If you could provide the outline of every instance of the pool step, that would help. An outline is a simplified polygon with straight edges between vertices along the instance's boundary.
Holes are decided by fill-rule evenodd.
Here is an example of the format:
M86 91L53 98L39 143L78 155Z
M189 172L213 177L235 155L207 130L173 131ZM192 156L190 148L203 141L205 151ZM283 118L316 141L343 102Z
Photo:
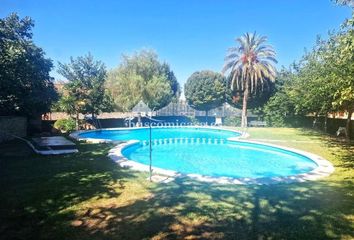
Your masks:
M192 144L223 144L227 141L225 139L209 138L169 138L165 139L153 139L152 141L152 145L174 144L187 144L185 143ZM142 145L149 145L149 141L148 140L145 140L141 141Z

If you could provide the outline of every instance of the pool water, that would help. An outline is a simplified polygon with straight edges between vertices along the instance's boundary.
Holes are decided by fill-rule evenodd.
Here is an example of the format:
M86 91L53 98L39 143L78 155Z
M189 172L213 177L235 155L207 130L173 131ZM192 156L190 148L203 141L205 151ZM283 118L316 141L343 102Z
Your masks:
M316 163L306 157L299 154L277 148L259 144L240 142L228 142L222 143L215 141L194 143L182 141L181 142L172 144L160 143L152 146L152 164L153 166L186 174L197 174L215 177L254 178L296 175L310 171L317 167ZM123 149L123 155L129 159L148 165L149 163L149 145L137 144Z
M240 133L236 132L219 129L206 128L190 127L180 128L182 127L174 127L168 128L152 128L152 139L157 139L180 138L207 138L227 139L227 138L240 136ZM119 130L102 130L80 133L80 138L106 139L109 140L149 140L149 128L133 128L135 129Z
M316 163L306 156L290 151L279 148L256 143L237 141L230 141L229 138L240 136L240 133L221 129L204 128L196 127L181 127L175 128L152 128L152 166L164 169L176 171L185 174L196 174L214 177L253 178L276 177L290 176L308 172L319 166ZM136 128L134 129L102 130L80 133L79 138L84 138L114 140L140 140L135 144L127 147L122 150L122 154L129 159L144 164L149 165L149 128Z

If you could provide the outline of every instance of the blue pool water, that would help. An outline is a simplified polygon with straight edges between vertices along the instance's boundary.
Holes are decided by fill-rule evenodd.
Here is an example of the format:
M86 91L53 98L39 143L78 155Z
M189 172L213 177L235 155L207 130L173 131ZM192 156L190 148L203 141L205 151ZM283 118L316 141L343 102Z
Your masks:
M304 156L278 148L253 143L235 142L228 142L222 143L190 143L158 144L152 146L153 150L152 152L153 166L165 169L172 170L186 174L191 174L191 173L217 177L223 176L228 177L241 178L245 177L252 178L284 176L294 175L310 171L317 167L316 163ZM145 164L149 165L149 145L137 144L123 150L123 155L129 159Z
M240 134L236 132L228 131L220 129L200 128L195 127L191 128L180 128L152 128L152 139L157 139L180 138L210 138L227 139L227 138L240 136ZM108 139L111 140L149 140L149 128L133 128L135 129L119 130L106 130L98 131L86 132L79 134L80 138Z
M197 174L214 177L255 178L282 176L289 176L308 172L316 168L317 164L309 158L299 154L279 148L254 143L233 141L228 141L227 138L239 136L239 133L218 129L192 128L152 128L152 135L153 142L152 147L152 165L155 167L172 170L185 174ZM127 130L108 130L81 133L80 138L91 138L117 140L140 140L140 142L124 149L122 153L127 158L143 164L149 165L149 129L131 129Z

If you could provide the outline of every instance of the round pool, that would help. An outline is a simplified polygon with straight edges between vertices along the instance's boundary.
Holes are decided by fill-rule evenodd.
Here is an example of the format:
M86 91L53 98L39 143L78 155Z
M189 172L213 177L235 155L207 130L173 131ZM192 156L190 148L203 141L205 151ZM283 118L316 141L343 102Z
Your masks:
M197 174L215 177L250 178L285 176L295 175L311 171L317 167L317 163L302 155L281 149L263 145L245 142L230 142L232 141L223 142L215 140L196 141L184 140L175 142L153 142L152 151L153 166L164 169L171 170L185 174ZM140 143L135 144L123 149L122 154L127 158L143 164L149 165L149 145Z
M227 179L226 183L259 183L288 182L314 180L328 175L334 171L332 164L319 156L293 149L286 148L268 144L239 140L240 132L218 128L198 127L176 127L170 128L162 127L154 127L151 131L152 166L155 172L167 175L180 175L194 177L200 180L215 181L219 182ZM122 166L144 171L149 170L150 158L150 128L133 128L129 129L99 130L73 133L73 137L82 140L112 141L123 140L128 142L116 146L108 155Z

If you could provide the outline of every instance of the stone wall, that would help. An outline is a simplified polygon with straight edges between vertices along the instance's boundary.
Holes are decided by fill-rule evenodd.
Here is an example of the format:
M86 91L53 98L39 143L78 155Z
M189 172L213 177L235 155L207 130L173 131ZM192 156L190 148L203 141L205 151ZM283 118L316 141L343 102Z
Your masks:
M9 116L0 116L0 142L1 142L13 139L14 137L9 134L11 134L15 135L19 137L25 137L27 134L27 120L25 117Z

